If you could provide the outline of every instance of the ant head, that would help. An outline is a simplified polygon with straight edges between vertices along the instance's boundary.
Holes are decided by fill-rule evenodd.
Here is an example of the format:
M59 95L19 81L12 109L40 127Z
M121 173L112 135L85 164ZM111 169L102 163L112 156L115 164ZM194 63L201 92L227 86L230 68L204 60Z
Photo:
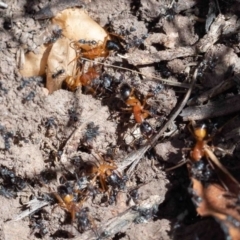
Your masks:
M62 196L63 196L67 195L72 194L72 188L69 186L63 185L59 185L57 189L58 189L58 193Z
M127 100L130 96L132 92L132 88L127 84L126 83L124 84L120 87L120 93L121 97L123 100Z
M205 124L201 124L201 125L194 126L193 130L194 136L196 139L201 141L204 140L207 136L207 126Z

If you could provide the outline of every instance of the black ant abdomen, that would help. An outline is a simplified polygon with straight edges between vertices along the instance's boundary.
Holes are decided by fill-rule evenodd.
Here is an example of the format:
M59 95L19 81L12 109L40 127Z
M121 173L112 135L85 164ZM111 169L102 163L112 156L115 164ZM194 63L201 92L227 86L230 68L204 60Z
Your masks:
M148 122L144 121L140 124L140 130L142 134L148 137L152 135L153 133L153 129L152 127Z
M111 40L107 40L106 44L106 48L110 51L113 51L111 50L116 51L120 51L120 49L119 45L115 42Z
M125 83L125 84L122 85L120 89L120 93L121 97L124 101L128 99L131 94L132 90L130 86L129 85Z

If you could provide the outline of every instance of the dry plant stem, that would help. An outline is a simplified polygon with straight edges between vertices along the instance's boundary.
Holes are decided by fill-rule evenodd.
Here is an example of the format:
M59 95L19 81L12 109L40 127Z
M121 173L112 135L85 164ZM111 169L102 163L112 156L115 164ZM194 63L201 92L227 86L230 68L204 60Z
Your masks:
M218 40L222 33L225 26L226 28L227 24L227 21L226 23L224 15L221 14L220 13L212 24L209 31L208 32L199 42L197 46L198 50L201 52L205 52L211 47L212 47L215 42L218 41Z
M139 50L135 50L134 52L130 53L128 53L128 60L130 64L137 65L143 65L152 64L153 62L168 61L178 58L183 57L193 56L196 55L196 48L194 47L178 47L178 48L163 50L164 51L159 51L156 53L146 53L145 51Z
M95 60L93 61L86 58L81 58L81 60L85 60L90 62L95 63L106 66L115 68L124 70L129 71L136 74L139 74L148 78L150 78L156 80L161 81L165 84L171 86L173 86L185 88L190 88L190 85L185 83L181 83L168 80L153 76L144 74L140 72L126 68L109 64L96 61Z
M49 204L49 202L42 200L40 200L36 198L34 198L34 199L28 202L26 206L28 207L27 209L23 211L12 219L11 221L17 221L23 219L25 217L26 217L40 209Z
M85 6L85 2L82 0L70 0L72 1L64 0L58 0L57 4L56 2L43 8L34 15L34 18L38 20L47 19L54 17L57 13L61 11L67 9L65 8L78 7L83 7Z
M117 233L120 232L124 232L134 220L138 217L140 217L140 215L139 211L134 210L130 208L125 211L117 216L109 220L98 229L98 236L91 230L87 231L80 236L81 237L74 238L74 240L88 240L105 239L105 238L109 239L109 237L113 236ZM141 202L137 207L142 210L149 209L151 209L157 206L161 203L161 197L158 195L155 195L151 196L147 199Z
M239 105L240 99L240 94L235 96L224 100L211 102L205 105L188 107L184 109L180 116L183 117L183 121L200 120L205 119L222 116L228 115L234 113L236 113L240 111L240 103Z
M236 77L234 76L220 83L211 89L207 91L204 92L196 97L189 100L187 104L188 105L190 106L204 103L205 102L223 92L231 88L236 84L234 80L235 80Z
M0 8L7 9L8 7L9 6L5 3L1 1L0 2Z
M228 171L219 161L217 157L215 155L208 146L204 150L209 158L213 161L216 166L227 176L228 176L228 177L233 184L232 185L232 189L226 189L229 191L237 195L239 194L240 187L239 183Z
M131 175L135 167L146 152L148 150L154 146L158 140L164 133L171 124L179 114L182 110L186 104L189 98L196 80L198 69L196 69L194 73L190 87L181 103L173 110L169 117L169 119L163 126L156 135L151 138L147 143L138 150L131 153L119 164L118 165L118 169L120 172L122 171L131 164L133 165L128 169L127 174L127 175Z
M100 109L101 110L97 111L85 120L72 134L69 138L66 144L63 149L63 152L60 159L60 162L63 164L67 162L67 159L69 155L69 153L74 152L76 152L77 149L73 149L74 143L79 141L78 140L80 139L82 131L87 125L94 117L96 115L102 110Z

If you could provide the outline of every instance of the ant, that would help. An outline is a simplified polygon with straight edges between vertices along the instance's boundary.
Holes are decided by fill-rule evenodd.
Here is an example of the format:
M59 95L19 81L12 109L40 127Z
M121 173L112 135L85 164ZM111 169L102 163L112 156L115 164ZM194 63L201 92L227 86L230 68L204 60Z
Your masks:
M41 238L47 234L49 232L44 223L42 219L37 219L33 217L32 216L30 226L32 230L31 231L30 235L34 234L32 233L39 234ZM38 233L34 233L38 230L37 229L39 230Z
M1 167L0 169L0 173L2 180L3 178L5 188L2 188L2 193L6 193L2 195L8 195L7 192L5 191L9 190L6 188L10 188L10 190L18 191L23 190L26 186L26 182L21 178L17 176L16 176L14 172L10 170L5 167Z
M108 179L113 173L113 171L117 169L117 167L115 163L111 160L110 162L105 161L101 155L98 155L101 160L100 162L99 159L94 156L97 159L98 163L96 164L91 166L90 173L94 175L95 175L91 182L94 182L98 177L102 191L106 192L108 189L107 185Z
M4 89L2 82L0 82L0 90L4 92L6 95L8 92L8 91L5 87Z
M90 208L86 207L82 209L77 213L76 212L76 217L77 219L79 232L82 233L89 228L89 226L91 223L89 219L88 213Z
M150 135L151 135L153 131L151 125L144 120L150 115L150 112L148 110L144 109L146 104L146 99L152 96L153 95L148 95L143 101L143 103L139 100L134 92L135 90L131 88L128 84L123 84L120 89L120 94L122 98L128 107L127 110L131 110L133 113L135 121L140 124L140 130L141 130L143 134Z
M134 220L135 223L137 224L141 223L145 223L149 220L155 217L156 217L156 215L158 211L158 205L155 205L150 208L141 208L137 206L133 206L132 208L133 210L138 212L139 214Z
M203 161L205 157L212 169L214 169L218 176L218 178L226 190L239 193L239 184L238 182L228 171L220 162L213 152L215 149L219 149L220 151L224 151L220 148L216 147L212 147L208 145L208 142L212 141L213 137L213 136L208 137L208 134L207 129L205 124L198 125L193 121L191 122L190 123L192 127L192 129L191 129L189 124L188 126L189 130L193 135L196 140L196 143L192 149L190 153L190 157L192 164L193 162L192 168L196 168L197 172L197 176L192 176L197 178L198 174L202 172L204 176L211 177L212 174L210 169L207 167L203 167L201 161ZM194 173L194 169L190 169L192 173ZM201 179L202 175L201 177L200 175L200 181Z
M45 127L48 128L56 128L57 126L56 121L55 123L55 118L53 117L49 117L49 119L48 117L44 123Z
M114 172L109 176L108 175L107 180L109 184L110 185L115 188L120 188L118 189L123 190L125 186L125 182L128 180L127 176L121 177L117 174Z
M3 186L1 186L0 191L0 195L4 196L4 197L9 199L12 198L16 198L17 196L17 194L10 190L9 190Z
M89 209L90 208L86 207L84 208L83 208L76 214L78 229L80 233L82 233L87 230L87 229L92 228L93 231L97 237L100 237L98 236L97 227L92 217L90 216L89 215Z
M55 121L55 118L54 117L50 117L46 119L44 123L43 121L44 126L46 127L46 131L45 135L48 137L52 137L56 132L57 124Z
M22 101L23 105L24 104L28 101L30 101L34 99L35 95L35 94L32 90Z
M17 91L18 89L19 91L26 87L26 86L30 85L30 81L28 80L23 80L20 85L20 86L17 87Z
M82 74L80 73L80 69L77 70L76 76L68 76L65 81L67 88L73 91L77 89L80 85L81 86L85 87L85 89L91 92L96 93L90 85L94 79L98 78L99 76L99 74L96 68L96 66L93 66L88 68L87 72L86 72Z
M132 189L129 193L129 198L128 202L130 202L131 198L133 200L135 204L138 202L139 196L138 188L134 189Z
M98 45L98 46L92 48L92 45L94 45L95 41L90 41L84 40L74 41L73 44L73 48L79 53L76 59L78 59L82 57L92 60L93 60L98 57L102 57L106 58L109 55L110 51L118 51L121 49L117 42L113 41L114 40L109 40L109 33L104 39L103 43ZM97 44L96 42L95 46Z
M68 110L69 118L68 124L69 126L77 122L78 122L79 119L78 114L75 109L72 108Z
M62 185L58 187L58 192L55 192L53 193L56 199L58 200L59 204L60 207L65 210L71 214L71 218L72 222L74 222L76 218L76 213L79 212L83 204L83 201L87 198L82 199L79 201L78 196L76 196L73 194L73 190L71 187L67 187L64 185ZM76 194L78 195L80 194Z
M56 42L62 35L62 29L58 27L57 27L53 29L52 32L52 37L47 38L45 43L47 44L51 44Z
M1 134L4 141L4 145L5 145L3 150L9 150L11 146L10 141L11 138L13 141L16 140L17 136L14 136L14 133L11 131L7 131L7 130L4 126L0 125L0 134Z
M148 35L146 33L145 35L141 35L143 36L139 38L136 36L134 36L132 40L129 40L126 46L126 49L129 50L131 48L138 48L142 46L143 46L144 41L147 39Z
M194 123L190 123L192 124L193 131L188 125L189 130L193 135L196 140L196 144L195 145L190 153L190 157L192 161L196 162L200 160L204 155L205 157L205 152L204 150L207 144L211 139L206 140L207 136L207 129L205 124L202 124L198 126Z
M110 88L113 81L113 78L109 75L105 73L101 78L102 78L102 84L105 90L106 89L108 90L111 91L111 88Z
M6 17L3 23L3 26L5 30L11 30L13 25L12 21L10 17Z
M58 70L57 72L52 74L52 78L55 79L56 78L65 72L65 70L63 69Z
M152 135L154 131L152 127L147 121L143 121L140 125L140 130L143 135L147 137L148 137Z
M88 92L92 92L94 95L95 91L91 86L90 86L94 79L96 79L100 76L98 71L98 67L96 66L92 66L90 67L89 67L86 73L83 73L80 77L80 79L81 85L86 89L83 91Z
M89 142L90 142L99 135L99 125L95 125L94 122L91 122L87 124L86 130L84 134L84 141Z
M78 43L83 44L91 45L95 45L98 43L94 40L90 40L80 39L78 42Z

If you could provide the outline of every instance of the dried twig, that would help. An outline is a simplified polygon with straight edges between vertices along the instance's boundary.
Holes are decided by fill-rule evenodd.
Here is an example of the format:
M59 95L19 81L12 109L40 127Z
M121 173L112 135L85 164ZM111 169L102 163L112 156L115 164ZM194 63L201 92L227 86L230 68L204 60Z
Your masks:
M76 149L73 147L77 145L74 143L78 142L81 136L82 130L86 127L89 122L89 121L93 119L95 115L100 114L98 113L102 110L100 109L101 110L97 111L85 120L72 134L69 138L65 145L63 149L63 152L60 159L60 162L63 164L67 162L67 158L71 152L76 152L77 148L77 146Z
M84 7L85 5L85 4L84 0L70 0L72 1L64 0L58 0L58 1L52 4L50 4L43 8L34 15L34 18L38 20L46 19L54 17L58 12L62 11L67 8L76 7Z
M34 200L29 201L26 205L27 209L23 211L12 219L11 221L17 221L23 219L23 218L28 216L34 212L44 207L45 206L46 206L50 203L49 201L45 201L37 198L32 199Z
M135 74L138 74L151 79L155 80L162 81L162 83L170 86L174 86L184 88L190 88L190 84L183 83L179 82L171 81L172 80L162 79L162 78L150 75L147 75L140 72L123 67L117 66L111 64L103 63L105 62L100 62L95 60L93 61L83 57L80 59L87 61L110 67L125 70L131 72Z
M192 106L192 105L201 104L207 101L215 96L216 96L221 93L233 87L236 83L235 78L236 80L236 76L234 76L220 83L211 89L206 91L199 95L189 100L187 105Z
M7 9L8 7L9 6L5 3L1 1L0 2L0 8Z
M205 105L197 106L186 107L180 115L183 119L185 121L206 119L216 117L228 115L232 113L235 113L240 111L240 103L239 105L240 99L240 95L237 95L230 98L219 101L220 100L212 102L211 102Z
M159 51L156 53L151 53L153 54L148 53L145 51L137 49L133 52L132 53L128 53L128 62L136 66L137 65L144 65L151 64L155 62L165 61L169 61L178 58L183 57L192 56L196 55L196 51L195 47L178 47L178 48L163 50L164 51Z

